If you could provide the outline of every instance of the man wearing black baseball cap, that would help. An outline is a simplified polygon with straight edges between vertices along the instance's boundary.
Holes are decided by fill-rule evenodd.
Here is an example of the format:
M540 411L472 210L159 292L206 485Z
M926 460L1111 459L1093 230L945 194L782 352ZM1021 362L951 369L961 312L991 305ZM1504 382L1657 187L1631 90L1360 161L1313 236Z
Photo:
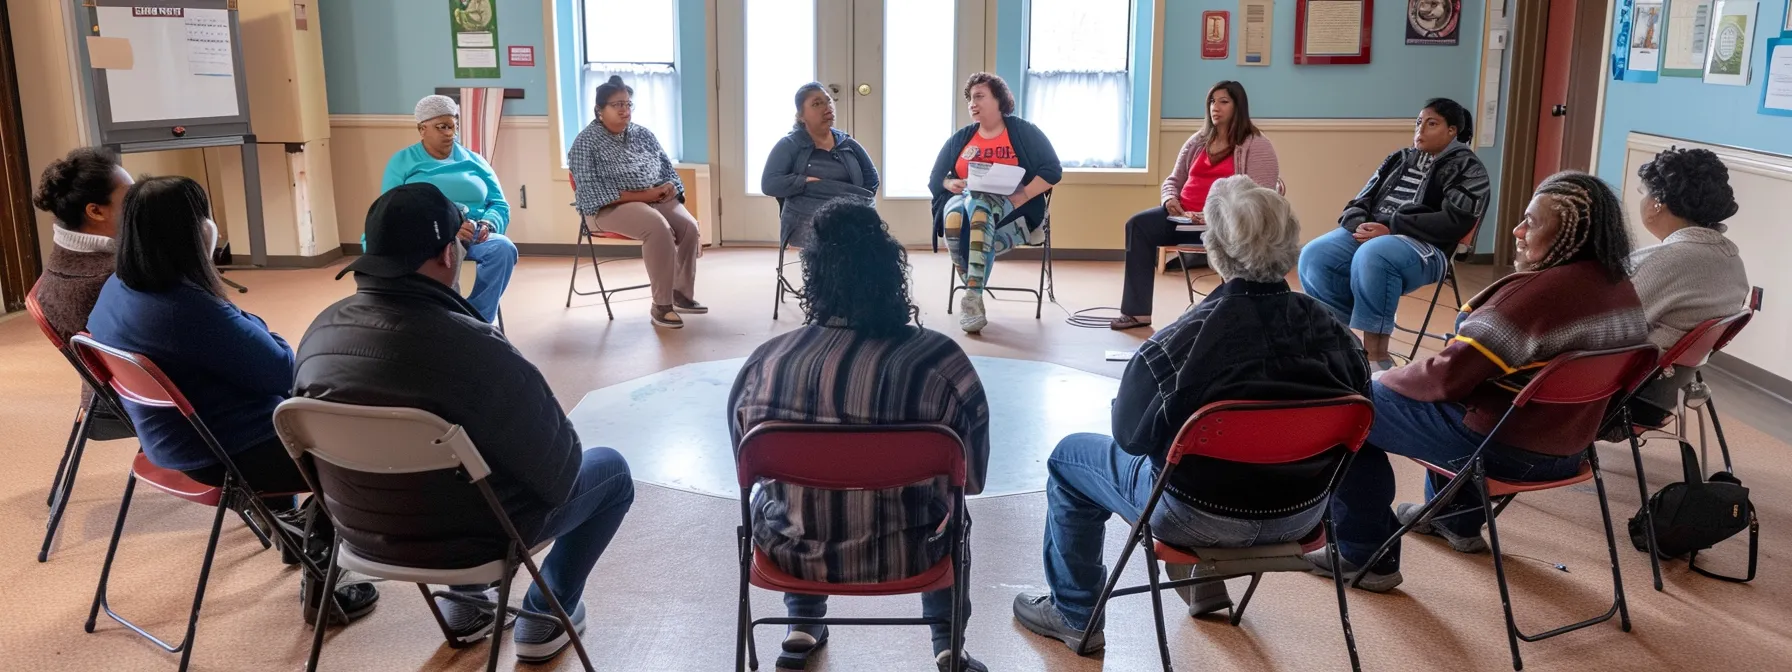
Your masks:
M531 587L514 634L519 661L538 662L556 657L574 638L558 621L534 616L549 612L544 587L568 609L580 633L585 619L581 601L585 580L633 502L633 485L625 460L609 448L585 449L541 373L465 300L449 288L458 273L458 253L453 244L462 218L456 205L430 183L397 186L374 202L366 220L367 252L338 274L354 273L358 292L323 311L312 323L298 349L295 395L340 403L424 409L464 428L492 470L491 484L521 536L532 545L558 539L541 567L547 585ZM493 544L506 536L481 501L442 497L437 474L373 475L335 473L348 486L333 489L331 504L343 542L375 561L419 567L467 567L500 558L504 547ZM490 611L457 599L434 600L454 644L472 644L498 628ZM475 600L495 600L487 586L453 586L454 591ZM405 539L404 548L387 548L389 539ZM394 511L428 512L394 516Z

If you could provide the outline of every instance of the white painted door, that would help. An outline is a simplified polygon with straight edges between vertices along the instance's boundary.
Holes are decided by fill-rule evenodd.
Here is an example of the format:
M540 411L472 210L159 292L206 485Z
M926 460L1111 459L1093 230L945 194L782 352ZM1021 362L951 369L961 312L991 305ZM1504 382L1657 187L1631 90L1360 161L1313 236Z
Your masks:
M899 240L913 247L928 244L931 227L927 176L937 151L954 129L969 121L958 91L969 74L984 69L984 0L720 0L717 4L720 161L717 180L723 201L719 216L723 243L777 244L779 229L776 202L758 192L760 179L769 149L791 130L796 111L795 91L805 82L820 81L836 98L836 126L862 144L882 175L877 208Z

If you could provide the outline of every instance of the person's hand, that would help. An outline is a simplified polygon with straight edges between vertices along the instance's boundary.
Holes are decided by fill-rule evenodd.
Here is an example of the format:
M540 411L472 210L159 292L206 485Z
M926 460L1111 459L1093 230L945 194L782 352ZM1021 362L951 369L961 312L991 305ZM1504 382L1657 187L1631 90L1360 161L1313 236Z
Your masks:
M495 232L495 227L489 222L482 220L476 224L476 233L472 242L476 244L486 241Z
M1199 224L1206 224L1205 219L1204 212L1197 211L1195 212L1188 212L1187 215L1191 220L1193 222Z
M659 188L663 190L663 195L655 203L664 203L673 199L677 196L677 187L671 183L665 183Z
M475 236L477 232L477 227L470 221L464 220L457 235L458 239L464 242L473 242Z
M966 180L949 178L943 182L943 187L948 191L954 194L962 194L965 190Z
M1013 208L1019 208L1026 202L1030 200L1023 190L1018 190L1007 197Z
M1170 217L1178 217L1187 216L1187 214L1181 205L1179 198L1173 197L1163 201L1163 206Z
M1359 225L1353 237L1360 242L1365 242L1379 236L1387 235L1391 232L1386 225L1373 222L1366 222Z
M811 183L820 181L820 178L814 177L815 176L806 177L805 182Z

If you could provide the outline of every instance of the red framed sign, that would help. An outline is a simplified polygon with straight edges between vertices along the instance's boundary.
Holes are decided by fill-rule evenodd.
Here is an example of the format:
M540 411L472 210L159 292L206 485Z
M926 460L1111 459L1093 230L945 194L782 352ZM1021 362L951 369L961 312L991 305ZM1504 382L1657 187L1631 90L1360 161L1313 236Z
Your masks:
M1202 15L1202 59L1226 59L1229 55L1230 15L1229 11L1204 11Z
M1294 62L1298 65L1321 65L1366 64L1371 63L1373 0L1296 0Z

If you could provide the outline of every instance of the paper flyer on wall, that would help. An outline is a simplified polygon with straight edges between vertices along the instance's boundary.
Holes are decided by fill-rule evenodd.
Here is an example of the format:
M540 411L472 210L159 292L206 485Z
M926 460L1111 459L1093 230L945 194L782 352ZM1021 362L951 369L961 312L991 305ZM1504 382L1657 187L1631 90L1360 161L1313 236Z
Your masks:
M1249 66L1270 66L1274 6L1272 0L1241 0L1237 16L1241 25L1237 64Z
M454 49L455 77L460 79L479 78L491 79L501 77L501 71L498 65L498 20L493 0L448 0L451 17L451 27Z
M1760 114L1792 117L1792 35L1782 34L1781 37L1767 39L1766 44L1768 55L1762 102L1759 109Z
M1661 45L1665 35L1663 4L1660 0L1637 0L1632 9L1627 69L1624 81L1643 83L1653 83L1657 81L1661 60Z
M1661 76L1696 78L1702 77L1704 60L1707 48L1714 0L1669 0L1667 7L1667 36L1662 55Z
M1717 6L1709 41L1709 54L1706 61L1704 83L1746 87L1749 81L1752 49L1752 34L1757 16L1758 4L1755 0L1722 0Z

